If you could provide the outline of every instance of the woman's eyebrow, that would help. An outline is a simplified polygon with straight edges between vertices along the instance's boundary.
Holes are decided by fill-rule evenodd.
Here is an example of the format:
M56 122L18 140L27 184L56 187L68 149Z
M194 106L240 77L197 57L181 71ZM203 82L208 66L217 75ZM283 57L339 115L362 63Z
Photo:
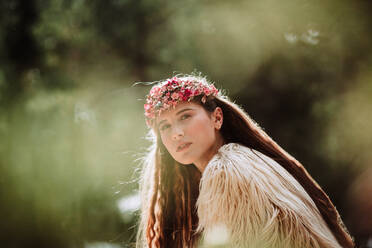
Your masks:
M178 115L184 112L190 110L194 110L191 108L186 108L184 109L183 109L177 112L176 115Z
M166 120L164 119L165 120L161 120L158 124L159 127L162 123L166 122Z
M186 108L184 109L183 109L177 112L176 115L178 115L186 111L193 110L195 109L191 108ZM162 120L158 123L158 127L159 126L163 123L167 121L164 119Z

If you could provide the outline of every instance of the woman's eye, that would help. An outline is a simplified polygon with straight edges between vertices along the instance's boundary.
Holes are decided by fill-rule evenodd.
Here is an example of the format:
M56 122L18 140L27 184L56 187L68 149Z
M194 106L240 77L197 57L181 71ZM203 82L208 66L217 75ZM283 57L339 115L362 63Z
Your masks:
M162 131L167 130L165 129L169 128L170 125L169 124L165 124L161 126L160 129Z
M184 120L190 117L190 115L188 114L184 114L186 115L182 115L180 119L183 120Z

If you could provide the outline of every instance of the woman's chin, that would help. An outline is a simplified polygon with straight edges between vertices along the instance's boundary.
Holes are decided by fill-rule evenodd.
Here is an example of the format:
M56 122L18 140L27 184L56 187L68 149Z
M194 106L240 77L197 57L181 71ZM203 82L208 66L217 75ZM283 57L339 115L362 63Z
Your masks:
M193 161L190 159L174 159L179 163L185 165L193 164Z

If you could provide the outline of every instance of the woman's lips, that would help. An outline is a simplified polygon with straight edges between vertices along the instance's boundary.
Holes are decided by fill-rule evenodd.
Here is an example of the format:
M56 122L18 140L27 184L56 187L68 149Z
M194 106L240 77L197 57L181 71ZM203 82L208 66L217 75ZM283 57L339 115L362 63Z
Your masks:
M185 150L193 143L185 143L180 145L179 145L177 149L177 152L180 152Z

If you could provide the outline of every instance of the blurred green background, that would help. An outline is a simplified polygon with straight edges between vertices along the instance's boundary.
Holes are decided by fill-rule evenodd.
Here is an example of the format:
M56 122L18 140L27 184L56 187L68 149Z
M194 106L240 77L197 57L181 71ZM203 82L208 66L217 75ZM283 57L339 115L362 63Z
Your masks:
M132 86L136 82L148 82L167 78L177 73L201 72L239 104L283 147L302 163L330 196L354 238L360 247L372 247L372 128L372 55L372 2L364 0L288 1L263 0L257 1L183 0L48 0L7 0L0 3L0 247L82 247L86 248L129 247L134 246L139 200L137 193L140 162L149 143L146 139L147 130L143 116L143 99L150 87L143 84Z

